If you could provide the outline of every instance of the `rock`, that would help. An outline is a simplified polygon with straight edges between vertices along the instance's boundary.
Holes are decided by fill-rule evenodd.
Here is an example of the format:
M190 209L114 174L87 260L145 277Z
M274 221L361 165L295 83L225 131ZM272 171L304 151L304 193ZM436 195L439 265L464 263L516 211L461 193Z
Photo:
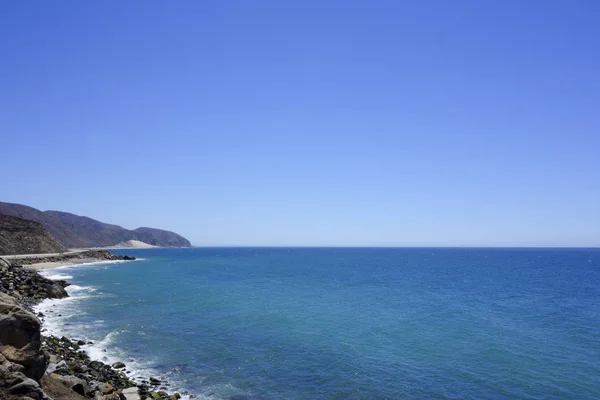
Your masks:
M126 365L124 363L120 362L114 362L116 363L112 364L112 367L116 369L121 369L126 367Z
M54 372L57 368L57 364L55 363L49 363L47 369L46 368L46 373L50 373Z
M160 380L153 377L150 377L149 380L150 384L153 385L160 385L161 381Z
M104 365L104 364L98 361L91 361L89 364L90 367L95 370L101 370Z
M101 391L102 391L103 395L107 395L113 393L114 391L114 387L110 384L106 383L108 384L105 384Z
M114 393L104 396L104 400L121 400L119 393Z
M32 399L37 400L46 399L47 397L43 392L38 383L34 380L30 378L26 378L21 382L8 388L7 393L11 395L28 397Z
M77 345L81 346L86 344L86 342L82 340L78 340L80 341L77 341Z
M140 400L140 397L138 393L138 388L136 387L131 387L122 390L122 394L125 396L126 400Z
M80 395L85 396L88 390L88 386L86 381L82 379L75 376L68 376L70 375L65 376L56 374L51 374L52 377L57 380L61 383L74 391Z
M26 376L35 380L39 380L46 369L48 362L47 355L41 351L41 344L40 321L30 312L19 306L13 298L5 294L0 292L0 345L0 352L8 361L22 365Z

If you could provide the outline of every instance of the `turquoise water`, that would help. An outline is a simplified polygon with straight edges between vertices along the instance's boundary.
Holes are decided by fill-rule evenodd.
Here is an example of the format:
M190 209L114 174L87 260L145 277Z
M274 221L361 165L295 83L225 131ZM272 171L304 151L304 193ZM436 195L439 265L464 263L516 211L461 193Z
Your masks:
M92 356L107 361L124 360L133 377L153 375L168 380L171 389L185 390L199 399L600 399L600 249L483 249L201 248L197 249L160 249L119 251L145 260L49 270L45 273L71 280L71 299L45 302L40 308L46 313L48 330L94 341L88 350Z

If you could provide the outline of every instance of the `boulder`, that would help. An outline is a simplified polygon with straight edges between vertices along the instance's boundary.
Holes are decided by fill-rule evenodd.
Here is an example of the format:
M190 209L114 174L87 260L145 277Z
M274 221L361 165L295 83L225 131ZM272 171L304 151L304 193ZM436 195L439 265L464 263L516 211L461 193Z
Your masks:
M39 380L42 376L48 364L48 356L40 350L41 344L40 322L35 315L18 305L12 297L0 292L0 352L8 361L22 365L26 376L35 380Z
M138 393L138 388L136 387L129 387L131 388L126 388L122 390L122 393L126 399L127 400L140 400L140 397Z
M121 369L126 367L126 365L124 363L120 362L114 362L116 363L112 364L112 367L116 369Z
M7 393L14 396L22 396L30 398L35 400L39 400L46 399L47 397L42 390L39 385L36 381L30 378L26 378L21 382L8 388Z
M82 396L86 396L86 393L90 390L87 386L87 382L84 380L75 376L66 375L51 374L52 377L61 383L65 386L71 389Z
M111 384L107 383L102 387L102 391L103 395L107 395L112 393L114 392L114 388Z

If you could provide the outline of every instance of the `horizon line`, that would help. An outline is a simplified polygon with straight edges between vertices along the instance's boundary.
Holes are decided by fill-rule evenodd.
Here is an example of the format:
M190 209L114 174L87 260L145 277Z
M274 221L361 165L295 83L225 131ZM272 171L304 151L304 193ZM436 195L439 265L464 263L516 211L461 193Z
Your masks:
M234 245L226 245L210 244L208 245L192 245L191 248L276 248L385 248L408 249L421 249L458 248L489 249L491 248L504 249L520 248L525 249L600 249L600 245L512 245L411 245L413 246L405 245L250 245L246 244Z

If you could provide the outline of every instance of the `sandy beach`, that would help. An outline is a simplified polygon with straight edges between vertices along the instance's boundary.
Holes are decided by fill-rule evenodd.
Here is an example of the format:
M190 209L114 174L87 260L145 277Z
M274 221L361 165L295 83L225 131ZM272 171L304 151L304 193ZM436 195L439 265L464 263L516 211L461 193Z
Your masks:
M88 263L97 262L107 261L108 260L95 259L83 260L68 260L56 262L43 262L30 264L27 266L39 270L70 266Z

